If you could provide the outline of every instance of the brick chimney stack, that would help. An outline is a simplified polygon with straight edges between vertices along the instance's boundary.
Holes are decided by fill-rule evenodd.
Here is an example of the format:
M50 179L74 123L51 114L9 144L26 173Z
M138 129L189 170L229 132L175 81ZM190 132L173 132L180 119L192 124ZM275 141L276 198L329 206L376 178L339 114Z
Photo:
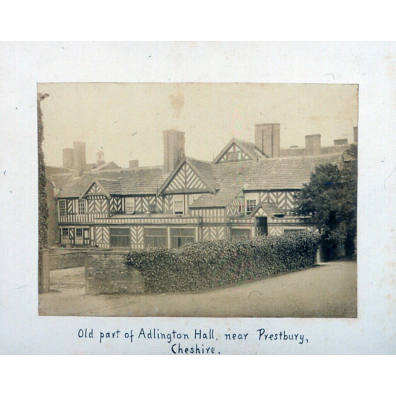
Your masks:
M85 169L86 167L86 146L85 142L79 142L75 141L77 142L73 142L73 154L74 152L73 161L74 169L81 171Z
M135 169L139 167L139 161L137 160L129 160L129 169Z
M185 133L180 131L172 130L163 130L164 146L164 172L168 173L172 171L179 163L185 159Z
M319 134L313 134L311 135L306 135L305 138L305 154L308 155L317 155L321 154L321 135Z
M74 159L74 155L73 150L72 148L64 148L63 151L63 166L64 168L73 169L74 165L73 163Z
M255 144L258 149L264 154L271 158L280 156L280 123L268 123L264 124L255 124Z

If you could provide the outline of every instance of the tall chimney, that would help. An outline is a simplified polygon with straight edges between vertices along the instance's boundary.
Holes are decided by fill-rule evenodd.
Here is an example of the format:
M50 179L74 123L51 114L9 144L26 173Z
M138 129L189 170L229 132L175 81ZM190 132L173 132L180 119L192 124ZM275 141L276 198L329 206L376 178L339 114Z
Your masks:
M306 135L305 138L305 154L308 155L317 155L321 154L321 135L319 134L313 134L311 135Z
M342 139L336 139L334 140L334 144L335 146L342 145L347 145L348 143L348 139L344 138Z
M270 123L268 124L255 124L255 145L261 152L269 157L280 157L280 123Z
M74 160L74 169L75 169L80 171L85 169L86 167L86 147L85 142L73 142Z
M135 169L139 167L139 161L137 160L129 160L129 168L131 169Z
M356 125L354 128L353 126L354 138L354 143L357 144L358 142L358 128Z
M99 166L105 163L104 154L105 153L101 150L99 150L96 154L96 165Z
M185 159L185 133L180 131L172 130L163 130L164 144L164 171L167 173L172 171L179 163Z
M66 168L73 169L73 159L74 155L73 150L72 148L64 148L63 151L63 167Z

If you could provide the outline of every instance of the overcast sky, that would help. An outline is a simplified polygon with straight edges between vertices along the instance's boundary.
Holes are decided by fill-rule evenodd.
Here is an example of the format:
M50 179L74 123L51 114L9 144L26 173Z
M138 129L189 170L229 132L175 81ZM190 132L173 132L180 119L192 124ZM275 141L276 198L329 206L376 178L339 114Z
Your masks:
M100 149L104 150L106 161L113 161L126 168L130 159L138 159L141 166L163 164L163 145L162 130L176 129L186 132L186 156L211 161L232 137L254 142L254 125L258 123L280 123L281 148L293 145L304 146L305 134L322 133L322 145L332 145L335 138L347 138L351 142L353 138L353 126L357 126L358 112L358 87L353 85L307 84L228 84L196 83L192 84L140 83L54 83L37 85L39 92L51 95L42 102L44 126L44 151L47 165L62 166L62 148L72 147L73 141L86 141L87 162L94 162L96 153Z

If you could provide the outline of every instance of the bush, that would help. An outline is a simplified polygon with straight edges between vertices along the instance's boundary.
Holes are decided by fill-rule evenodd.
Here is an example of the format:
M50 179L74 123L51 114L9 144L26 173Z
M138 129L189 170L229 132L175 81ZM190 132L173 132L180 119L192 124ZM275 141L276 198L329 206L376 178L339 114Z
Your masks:
M313 265L320 237L315 233L304 232L286 234L281 236L259 237L253 240L231 241L224 240L200 242L187 245L178 250L172 249L156 248L146 251L133 251L127 255L126 264L140 271L144 279L146 291L155 293L166 292L192 291L234 284L240 281L262 279L267 276Z

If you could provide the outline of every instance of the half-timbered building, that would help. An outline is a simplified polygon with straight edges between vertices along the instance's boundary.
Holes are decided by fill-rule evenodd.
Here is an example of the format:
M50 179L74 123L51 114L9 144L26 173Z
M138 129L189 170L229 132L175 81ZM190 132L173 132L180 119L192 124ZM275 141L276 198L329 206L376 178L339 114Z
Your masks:
M59 243L64 246L139 249L154 247L178 248L187 243L204 240L251 238L257 235L278 235L289 232L296 232L314 227L309 218L297 217L293 215L294 196L309 179L316 166L327 163L337 163L342 161L342 154L349 145L343 141L330 148L321 147L319 134L306 136L306 147L302 149L280 149L280 124L256 124L255 143L232 139L211 162L186 157L184 153L184 133L176 131L164 131L164 165L156 167L134 167L130 169L108 169L84 172L81 176L73 177L61 188L56 198L57 204Z

